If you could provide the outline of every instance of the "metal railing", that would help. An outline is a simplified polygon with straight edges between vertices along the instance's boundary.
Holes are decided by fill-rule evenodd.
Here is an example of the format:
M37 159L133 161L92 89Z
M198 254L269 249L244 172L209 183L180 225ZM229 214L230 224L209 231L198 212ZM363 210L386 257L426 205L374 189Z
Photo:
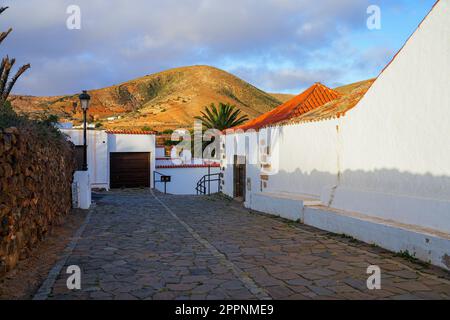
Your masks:
M170 176L168 176L156 171L154 171L153 179L154 183L154 187L156 190L156 184L157 182L162 183L164 183L164 192L166 195L167 191L167 183L169 183L170 182ZM156 180L156 175L159 175L159 180ZM168 177L169 179L167 179Z
M220 191L220 183L221 173L212 173L214 174L209 173L201 178L197 183L196 189L197 195L211 195L211 182L216 182L217 180L217 193L221 192Z

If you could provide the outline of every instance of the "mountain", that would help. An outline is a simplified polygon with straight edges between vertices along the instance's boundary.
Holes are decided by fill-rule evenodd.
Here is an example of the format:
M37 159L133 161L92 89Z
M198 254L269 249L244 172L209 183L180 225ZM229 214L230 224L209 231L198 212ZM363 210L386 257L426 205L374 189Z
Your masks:
M290 100L296 96L295 94L276 93L275 93L270 93L270 95L274 97L276 99L284 103Z
M334 88L334 90L344 95L348 95L355 91L355 89L363 88L368 86L369 87L375 81L375 77L371 79L365 80L353 83L346 85L341 86L336 88Z
M192 128L193 118L201 113L204 107L213 103L223 102L235 105L252 119L274 108L282 103L279 99L222 70L208 66L192 66L173 69L150 75L106 88L88 91L91 96L91 106L89 110L90 122L101 123L105 129L139 129L145 126L156 130L173 129L181 127ZM32 117L39 117L45 114L56 114L62 119L77 124L81 122L82 116L78 100L78 94L73 95L46 97L22 96L11 96L11 103L18 113L27 113Z

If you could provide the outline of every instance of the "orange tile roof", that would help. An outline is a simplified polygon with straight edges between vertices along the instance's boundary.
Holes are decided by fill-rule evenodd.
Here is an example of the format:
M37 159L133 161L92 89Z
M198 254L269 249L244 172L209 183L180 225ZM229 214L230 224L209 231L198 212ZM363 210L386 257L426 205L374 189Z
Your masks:
M157 133L153 131L131 130L107 130L106 133L109 134L119 134L138 135L154 135Z
M246 130L251 129L258 130L264 127L276 124L301 115L317 108L328 102L332 101L340 97L341 94L319 83L316 83L305 91L274 109L242 125L232 128L232 130Z
M375 81L375 79L371 79L366 81L362 81L351 85L335 89L336 91L340 91L342 94L339 98L324 104L317 108L301 115L284 121L278 124L282 125L298 123L318 121L342 117L350 110L356 106L370 88Z

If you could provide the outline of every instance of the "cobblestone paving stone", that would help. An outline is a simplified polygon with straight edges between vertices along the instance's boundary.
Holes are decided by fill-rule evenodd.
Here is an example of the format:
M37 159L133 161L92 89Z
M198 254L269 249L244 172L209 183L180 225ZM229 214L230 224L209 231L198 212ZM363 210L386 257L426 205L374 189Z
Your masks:
M450 299L450 274L440 269L408 261L380 248L299 224L246 210L236 203L217 196L210 197L176 196L157 194L157 200L149 190L125 190L101 193L93 210L91 219L76 247L53 285L49 299L197 299L260 299L265 297L275 299ZM78 265L82 270L82 290L68 290L66 284L68 276L65 271L69 265ZM378 265L382 270L381 290L368 290L366 284L367 277L366 270L369 265Z

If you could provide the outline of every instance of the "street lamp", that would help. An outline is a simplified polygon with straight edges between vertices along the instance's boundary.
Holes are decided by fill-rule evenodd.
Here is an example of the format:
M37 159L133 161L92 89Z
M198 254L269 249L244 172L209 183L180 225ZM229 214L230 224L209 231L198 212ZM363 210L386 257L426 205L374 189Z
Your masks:
M83 156L83 162L82 171L86 171L88 170L87 161L87 119L86 117L87 111L89 107L90 101L90 97L85 89L84 91L83 89L83 93L79 95L79 98L83 112L83 120L84 126L83 131L84 129L83 136L83 147L84 151Z

